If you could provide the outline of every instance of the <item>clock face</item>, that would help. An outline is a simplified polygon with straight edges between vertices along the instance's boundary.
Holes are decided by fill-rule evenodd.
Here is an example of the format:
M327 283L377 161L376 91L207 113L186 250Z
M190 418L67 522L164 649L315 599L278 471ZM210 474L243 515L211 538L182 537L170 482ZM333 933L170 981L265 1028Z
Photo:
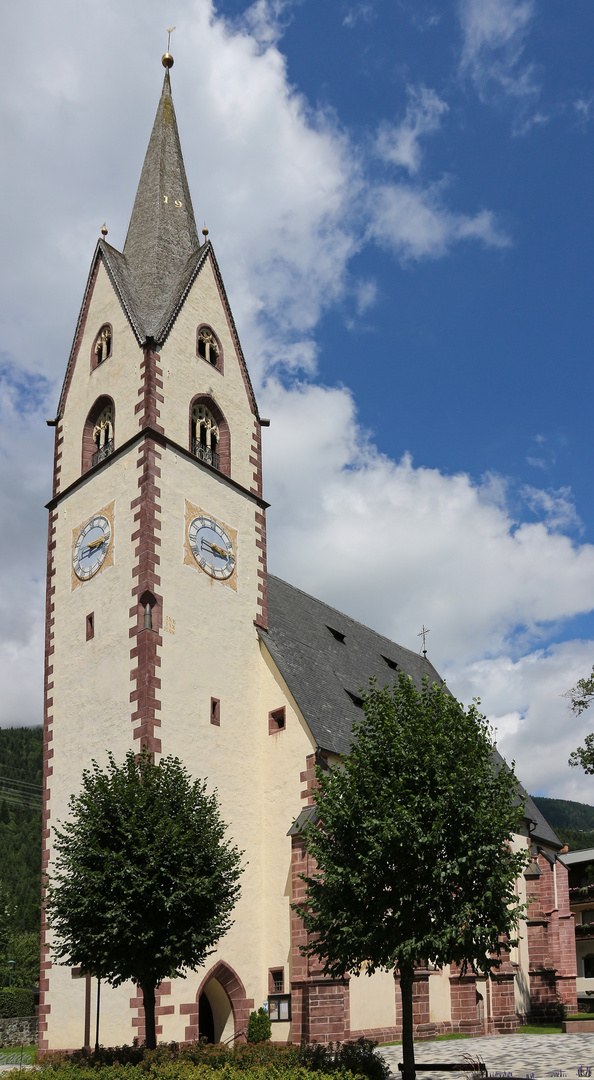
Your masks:
M73 552L73 568L77 577L82 580L86 580L93 576L100 568L105 559L109 549L112 534L109 520L102 514L97 514L86 523L81 530L75 542Z
M213 577L221 580L229 578L235 569L236 559L232 541L223 527L211 517L201 515L194 518L188 526L188 539L193 555L203 570Z

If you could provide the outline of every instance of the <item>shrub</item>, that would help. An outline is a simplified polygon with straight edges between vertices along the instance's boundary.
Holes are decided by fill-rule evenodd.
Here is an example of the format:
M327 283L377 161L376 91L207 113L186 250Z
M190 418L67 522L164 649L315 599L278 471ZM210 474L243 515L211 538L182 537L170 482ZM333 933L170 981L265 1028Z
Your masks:
M31 990L20 988L4 988L0 990L0 1018L25 1017L33 1016L35 1011L34 999L34 995Z
M248 1043L261 1043L271 1038L271 1022L267 1012L262 1006L256 1011L250 1013L247 1032L247 1039Z
M390 1070L384 1059L376 1050L377 1043L361 1038L355 1042L320 1044L315 1043L301 1044L299 1062L309 1069L326 1073L344 1070L359 1076L364 1076L371 1080L387 1080Z

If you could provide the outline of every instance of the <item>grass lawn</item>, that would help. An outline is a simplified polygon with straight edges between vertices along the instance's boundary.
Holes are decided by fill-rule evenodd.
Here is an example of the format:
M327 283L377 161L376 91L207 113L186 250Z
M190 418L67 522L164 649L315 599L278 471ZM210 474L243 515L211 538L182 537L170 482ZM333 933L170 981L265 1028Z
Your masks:
M520 1034L544 1034L561 1033L562 1029L561 1024L561 1020L557 1023L553 1024L528 1024L520 1026L517 1033Z
M471 1038L471 1035L465 1034L449 1033L449 1034L440 1035L430 1040L415 1040L415 1045L421 1045L428 1042L445 1041ZM401 1045L401 1040L397 1040L397 1041L378 1044L380 1048L385 1047Z

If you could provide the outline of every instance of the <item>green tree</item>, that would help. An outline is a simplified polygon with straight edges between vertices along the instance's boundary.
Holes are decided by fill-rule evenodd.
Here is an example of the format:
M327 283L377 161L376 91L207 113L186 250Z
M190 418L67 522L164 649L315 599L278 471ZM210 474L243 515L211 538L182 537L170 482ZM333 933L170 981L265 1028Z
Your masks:
M78 965L115 987L130 979L142 988L145 1013L147 1047L155 1048L155 988L163 979L180 976L202 964L220 937L232 926L231 913L240 891L241 853L225 839L226 826L220 819L216 795L207 795L203 781L192 781L179 759L168 757L156 765L146 747L137 759L131 750L119 766L111 754L105 772L94 762L83 774L81 792L70 799L70 819L56 830L56 864L50 880L46 910L49 924L57 935L56 957L64 963Z
M318 768L317 823L305 828L308 850L317 862L317 871L305 879L307 886L306 902L297 908L309 933L304 952L321 957L325 973L337 977L382 969L399 971L403 1010L403 1080L414 1080L412 993L415 967L428 961L440 967L454 962L490 973L511 943L523 908L515 893L515 880L528 860L526 854L514 852L510 840L520 829L523 810L514 771L495 759L487 725L474 705L466 711L442 686L425 681L420 691L402 672L392 689L378 690L373 682L363 698L363 718L355 728L352 749L342 766L325 773Z
M566 692L565 696L569 699L569 707L576 716L580 716L590 705L594 699L594 665L589 676L579 679L575 686ZM578 747L570 756L568 764L572 767L582 767L587 774L594 774L594 733L590 733L586 738L582 747Z

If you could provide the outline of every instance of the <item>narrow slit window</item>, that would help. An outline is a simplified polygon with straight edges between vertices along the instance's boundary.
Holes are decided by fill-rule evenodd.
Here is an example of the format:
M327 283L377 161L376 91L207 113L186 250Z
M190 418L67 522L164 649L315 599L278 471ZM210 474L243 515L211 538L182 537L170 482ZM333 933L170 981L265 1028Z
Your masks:
M284 706L283 707L272 711L268 713L269 725L269 734L275 734L285 729L286 725L286 710Z
M220 726L220 700L213 697L211 697L210 708L210 723L216 726Z
M94 637L94 612L92 612L87 615L86 620L86 640L88 641Z
M327 628L335 639L340 642L344 643L345 639L345 634L334 628L328 625Z
M393 670L398 670L398 666L397 662L390 658L386 656L382 656L382 658L388 666L390 668Z
M355 694L348 690L346 690L347 695L351 700L358 708L362 708L363 704L363 700L360 696Z

